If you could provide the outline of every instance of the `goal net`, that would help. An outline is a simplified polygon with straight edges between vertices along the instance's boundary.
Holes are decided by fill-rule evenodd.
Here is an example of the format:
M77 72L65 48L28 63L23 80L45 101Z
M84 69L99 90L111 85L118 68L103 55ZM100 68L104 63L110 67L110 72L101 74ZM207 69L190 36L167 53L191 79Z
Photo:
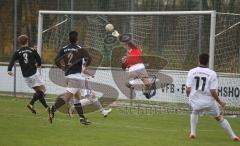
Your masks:
M196 11L166 12L99 12L39 11L38 46L38 51L41 55L44 63L52 64L57 51L62 47L68 44L68 33L72 30L76 30L79 34L79 45L89 49L90 54L93 58L92 70L96 72L96 78L91 80L94 88L97 92L99 96L104 96L121 99L130 99L130 90L124 85L127 81L127 73L120 69L120 59L125 55L126 51L121 43L105 31L105 25L109 23L113 24L115 29L121 34L126 33L132 34L134 41L141 45L144 55L144 61L149 73L157 76L157 95L151 99L146 101L141 91L142 87L140 82L137 86L133 94L133 99L136 103L143 101L141 105L154 108L160 107L166 103L175 110L179 104L182 109L188 108L182 105L186 104L188 100L185 95L185 83L188 70L198 65L198 55L201 53L210 53L210 67L219 72L219 87L218 91L221 98L226 101L228 106L233 107L239 107L240 103L239 99L240 93L239 85L240 59L239 45L240 37L239 29L240 15L218 14L214 11ZM64 84L63 73L57 69L49 68L44 68L42 72L49 94L58 94L64 92Z

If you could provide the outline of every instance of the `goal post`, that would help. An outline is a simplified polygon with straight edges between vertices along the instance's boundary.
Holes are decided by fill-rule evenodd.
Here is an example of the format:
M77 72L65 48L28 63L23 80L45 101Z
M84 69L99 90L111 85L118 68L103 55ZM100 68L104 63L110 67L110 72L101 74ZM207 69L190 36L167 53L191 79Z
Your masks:
M216 21L216 11L212 11L211 14L211 22L210 26L211 24L210 31L210 36L209 51L209 57L210 55L209 62L209 68L213 70L214 70L214 62L215 46L215 37Z
M42 50L41 52L42 48L42 37L43 29L42 31L43 27L43 15L40 11L39 13L38 18L38 26L37 41L37 51L40 56L42 56Z
M37 44L37 50L41 57L42 51L42 42L43 22L43 15L46 14L66 15L117 15L115 16L120 15L124 16L125 15L136 16L138 15L143 16L166 15L164 16L170 15L211 15L210 33L209 36L210 34L209 40L210 38L209 49L209 54L210 58L209 63L209 68L214 69L214 56L215 38L216 18L216 11L140 11L132 12L134 11L129 12L125 11L81 11L52 11L40 10L39 12L38 21L38 25Z

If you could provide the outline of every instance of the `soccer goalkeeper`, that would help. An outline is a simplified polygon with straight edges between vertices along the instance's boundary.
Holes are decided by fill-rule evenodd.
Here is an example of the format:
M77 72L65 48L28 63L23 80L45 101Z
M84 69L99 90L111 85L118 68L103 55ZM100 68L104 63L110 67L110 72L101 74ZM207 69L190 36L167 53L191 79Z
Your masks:
M120 42L124 44L128 50L128 51L127 55L122 58L122 68L125 69L123 70L128 69L128 73L129 81L127 84L128 89L129 88L133 88L134 80L137 79L141 79L144 85L143 89L143 93L147 99L149 99L156 94L156 88L155 82L156 78L154 76L154 79L150 81L149 76L146 70L142 60L142 50L140 46L133 41L132 36L131 34L124 34L120 35L117 30L114 30L112 33L113 36L117 37Z

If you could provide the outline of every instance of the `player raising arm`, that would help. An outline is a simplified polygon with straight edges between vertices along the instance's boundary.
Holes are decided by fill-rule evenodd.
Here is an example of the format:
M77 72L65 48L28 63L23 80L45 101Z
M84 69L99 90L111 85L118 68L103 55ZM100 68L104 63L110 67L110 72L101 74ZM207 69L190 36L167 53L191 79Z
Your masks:
M156 94L156 87L155 83L156 77L152 77L154 78L151 80L150 79L145 67L145 66L142 60L142 50L140 46L133 41L132 36L131 34L124 34L120 35L117 30L112 31L112 35L118 38L119 41L125 45L128 50L128 51L127 55L122 58L122 68L124 69L128 69L128 73L129 81L127 84L127 87L132 88L135 81L133 80L137 79L141 79L143 83L144 87L143 88L143 93L147 99L149 99ZM106 25L106 30L111 32L111 28L110 31Z
M29 104L28 103L27 107L32 113L36 114L36 110L34 108L34 103L38 100L40 101L43 106L47 109L48 109L48 106L45 100L45 94L44 94L46 90L43 82L38 71L37 72L37 67L40 67L41 65L41 59L39 55L36 50L33 49L28 46L28 42L29 40L27 35L21 35L18 37L18 41L20 45L20 49L19 49L15 52L14 53L12 58L9 64L8 69L8 74L11 76L13 76L12 68L16 60L17 61L18 61L20 65L22 74L27 85L35 91L35 94L34 92L33 97Z
M240 141L239 137L236 136L226 118L225 120L224 117L220 115L220 111L218 105L217 107L216 101L221 107L225 107L225 103L219 99L218 95L217 95L216 91L218 87L218 81L216 73L208 68L209 59L209 55L204 53L199 56L199 66L190 70L188 73L187 82L186 84L187 88L186 93L189 98L190 103L192 110L191 117L190 115L191 131L190 138L194 139L195 137L196 139L196 129L198 121L198 116L200 112L205 111L209 111L210 113L220 124L229 134L234 141Z

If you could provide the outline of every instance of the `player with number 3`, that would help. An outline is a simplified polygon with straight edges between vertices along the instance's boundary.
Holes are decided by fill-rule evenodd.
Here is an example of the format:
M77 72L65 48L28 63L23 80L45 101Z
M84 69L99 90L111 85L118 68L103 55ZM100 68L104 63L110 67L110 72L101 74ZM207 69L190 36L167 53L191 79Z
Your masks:
M18 41L20 45L20 49L19 49L14 53L12 58L9 64L8 69L8 73L11 77L12 76L15 74L12 72L12 68L16 60L17 61L18 59L21 68L22 74L27 85L31 88L35 90L35 92L33 95L33 97L29 104L28 103L27 107L32 113L36 114L36 110L34 108L34 103L38 100L40 101L43 106L47 109L49 109L49 108L45 100L45 90L46 92L45 86L37 69L37 68L41 66L41 59L39 55L36 50L31 48L28 46L28 42L29 40L27 35L21 35L18 37Z

